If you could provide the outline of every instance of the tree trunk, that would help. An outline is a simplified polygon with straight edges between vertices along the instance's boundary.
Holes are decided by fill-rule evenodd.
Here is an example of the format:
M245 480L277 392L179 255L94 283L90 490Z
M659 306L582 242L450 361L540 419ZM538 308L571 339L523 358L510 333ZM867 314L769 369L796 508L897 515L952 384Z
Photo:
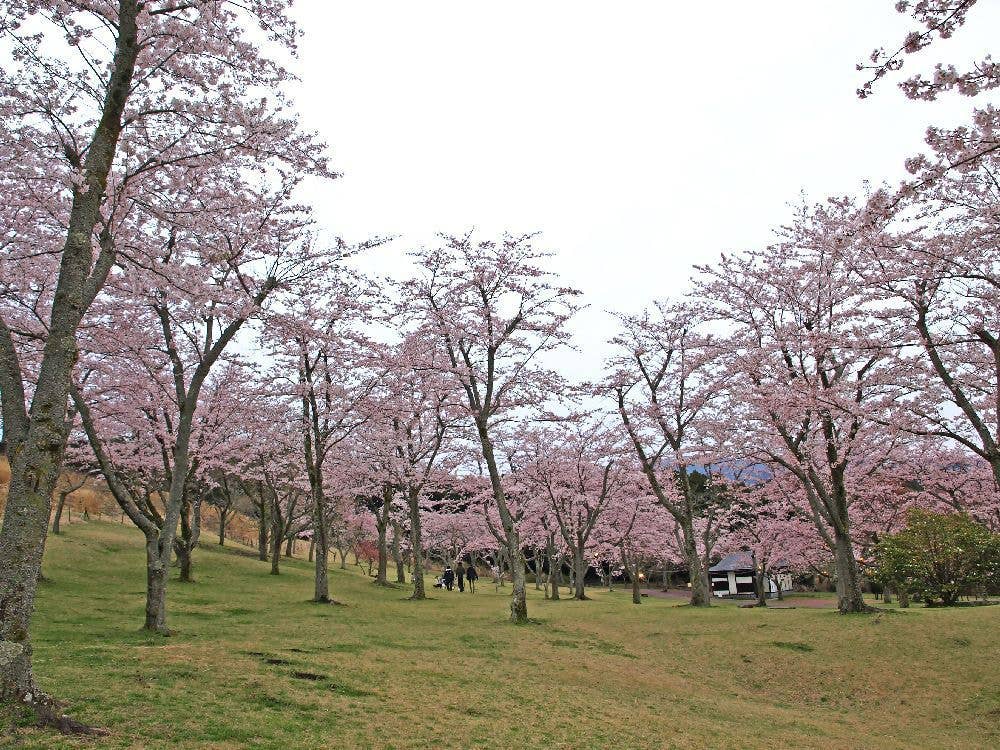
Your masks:
M559 583L559 577L561 573L561 564L556 555L554 545L551 538L548 545L550 595L551 600L556 601L560 600Z
M384 487L383 492L383 504L376 516L376 522L378 537L378 563L375 583L383 586L388 585L387 575L388 563L388 551L387 534L393 493L391 487Z
M312 535L310 538L310 543L308 553L308 562L314 562L315 546L315 539Z
M400 547L400 539L401 531L397 522L393 520L392 525L393 532L392 539L392 547L396 570L396 582L402 584L406 584L405 573L405 568Z
M426 598L424 583L424 569L422 547L422 530L419 506L419 491L414 487L410 487L407 497L410 515L410 539L411 543L413 592L409 598L413 600L421 600Z
M11 472L6 506L0 531L0 701L18 701L35 709L41 721L63 727L49 699L39 693L32 674L30 629L43 553L50 520L52 494L59 476L67 439L66 417L71 375L77 356L76 333L85 311L105 281L114 257L110 239L102 232L101 254L94 263L92 240L121 131L122 117L132 85L136 59L139 52L137 18L140 8L135 0L119 1L115 49L100 116L87 150L82 173L84 184L74 189L65 242L62 250L48 330L29 411L25 411L23 382L9 330L4 326L0 346L4 427Z
M163 565L160 553L160 541L158 537L147 536L145 548L146 552L147 580L145 615L143 629L165 635L170 635L166 625L166 592L168 568Z
M174 549L180 568L179 581L189 583L194 582L193 575L193 552L197 546L200 534L201 500L199 495L193 502L185 498L182 506L180 519L181 536L175 540Z
M712 595L708 576L697 550L693 526L690 522L681 524L685 551L685 556L689 571L689 581L691 585L691 597L689 602L692 606L705 607L711 606Z
M267 560L267 551L268 535L267 530L268 524L267 513L261 506L260 511L260 517L257 521L257 559L263 562Z
M525 569L518 531L506 499L499 468L496 460L486 421L481 415L475 420L484 459L488 469L494 498L506 537L506 545L511 569L512 583L512 595L510 604L511 622L518 624L528 621L525 584Z
M60 522L65 502L66 496L61 494L58 501L54 517L52 523L52 534L57 535L61 534L60 527Z
M52 522L52 533L56 535L60 534L60 524L63 511L69 492L65 491L60 492L54 518Z
M526 596L526 584L525 565L519 544L519 538L515 528L508 532L508 551L511 562L512 592L510 604L510 619L512 623L521 624L528 622Z
M317 539L315 549L314 602L321 603L329 603L331 600L329 594L329 584L328 563L329 549L325 533L320 533Z
M756 598L756 605L759 607L767 607L766 594L766 588L765 584L766 578L764 572L756 570L756 566L755 565L754 576L754 583Z
M185 545L181 544L175 546L175 551L178 561L180 570L179 575L179 581L187 583L194 582L192 566L193 567L191 551Z
M276 529L272 529L271 554L271 564L270 575L280 575L281 542L281 538Z
M228 513L223 509L219 509L219 527L218 542L219 546L224 546L225 544L226 525L228 520Z
M294 536L289 536L286 542L285 549L285 558L292 558L294 555Z
M838 609L841 614L867 612L872 609L864 602L861 587L860 577L850 537L835 533L835 558L837 574L837 581Z
M585 591L585 579L588 566L582 549L578 547L573 550L574 580L574 591L573 598L579 600L588 600Z

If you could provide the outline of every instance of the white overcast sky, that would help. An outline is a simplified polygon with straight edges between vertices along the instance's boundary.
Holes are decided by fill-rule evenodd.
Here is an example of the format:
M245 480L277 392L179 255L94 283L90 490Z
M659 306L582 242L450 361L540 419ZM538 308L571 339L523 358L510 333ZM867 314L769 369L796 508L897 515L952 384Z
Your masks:
M575 377L595 377L613 326L605 309L635 311L649 300L683 291L693 263L710 261L720 253L765 244L803 190L813 199L858 190L865 178L877 182L902 176L902 159L920 149L926 125L962 123L974 101L956 96L934 103L908 102L892 82L883 83L874 97L861 102L854 93L864 78L853 66L877 46L897 45L913 22L895 12L893 0L580 1L299 0L296 12L305 33L296 68L303 81L295 97L306 124L327 139L342 180L309 191L323 229L351 240L390 233L402 237L369 262L378 273L403 270L405 247L433 241L434 232L460 233L473 226L485 233L541 231L543 245L559 252L553 268L584 291L590 307L574 324L582 354L564 361ZM1000 28L1000 0L982 0L956 37L906 61L911 73L942 59L964 64L989 50L990 32Z

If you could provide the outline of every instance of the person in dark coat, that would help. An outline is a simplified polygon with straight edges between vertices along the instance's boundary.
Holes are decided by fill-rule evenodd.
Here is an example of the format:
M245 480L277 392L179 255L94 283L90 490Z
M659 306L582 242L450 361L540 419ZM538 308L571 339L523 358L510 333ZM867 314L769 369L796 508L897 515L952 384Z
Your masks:
M465 570L465 575L469 585L470 593L475 594L475 583L479 576L475 567L470 563Z
M455 571L457 579L457 585L460 592L464 592L465 588L464 577L465 579L465 569L461 561L459 561L456 566Z
M442 576L444 585L449 591L453 590L454 582L454 572L449 565L445 569Z

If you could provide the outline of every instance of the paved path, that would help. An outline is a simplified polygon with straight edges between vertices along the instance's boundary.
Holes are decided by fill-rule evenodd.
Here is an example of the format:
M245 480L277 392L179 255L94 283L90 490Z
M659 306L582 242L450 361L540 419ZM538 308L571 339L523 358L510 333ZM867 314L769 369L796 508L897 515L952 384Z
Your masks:
M784 608L805 608L832 609L836 607L836 599L832 598L810 597L800 597L796 596L782 600L768 599L768 606L775 609ZM642 593L651 597L669 599L687 599L690 594L686 589L670 589L665 591L660 589L641 589Z

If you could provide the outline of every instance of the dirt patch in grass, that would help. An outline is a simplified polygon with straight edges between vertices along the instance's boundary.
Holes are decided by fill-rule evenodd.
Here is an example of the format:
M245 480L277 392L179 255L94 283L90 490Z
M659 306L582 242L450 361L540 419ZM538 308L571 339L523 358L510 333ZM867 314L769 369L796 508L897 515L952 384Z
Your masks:
M330 687L331 690L340 695L347 697L357 697L355 698L375 696L374 692L363 690L340 684L332 684Z
M313 681L323 681L329 678L325 675L311 672L297 671L292 672L292 677L302 680Z
M798 652L812 652L816 649L811 645L806 643L791 641L772 641L771 645L775 647Z

